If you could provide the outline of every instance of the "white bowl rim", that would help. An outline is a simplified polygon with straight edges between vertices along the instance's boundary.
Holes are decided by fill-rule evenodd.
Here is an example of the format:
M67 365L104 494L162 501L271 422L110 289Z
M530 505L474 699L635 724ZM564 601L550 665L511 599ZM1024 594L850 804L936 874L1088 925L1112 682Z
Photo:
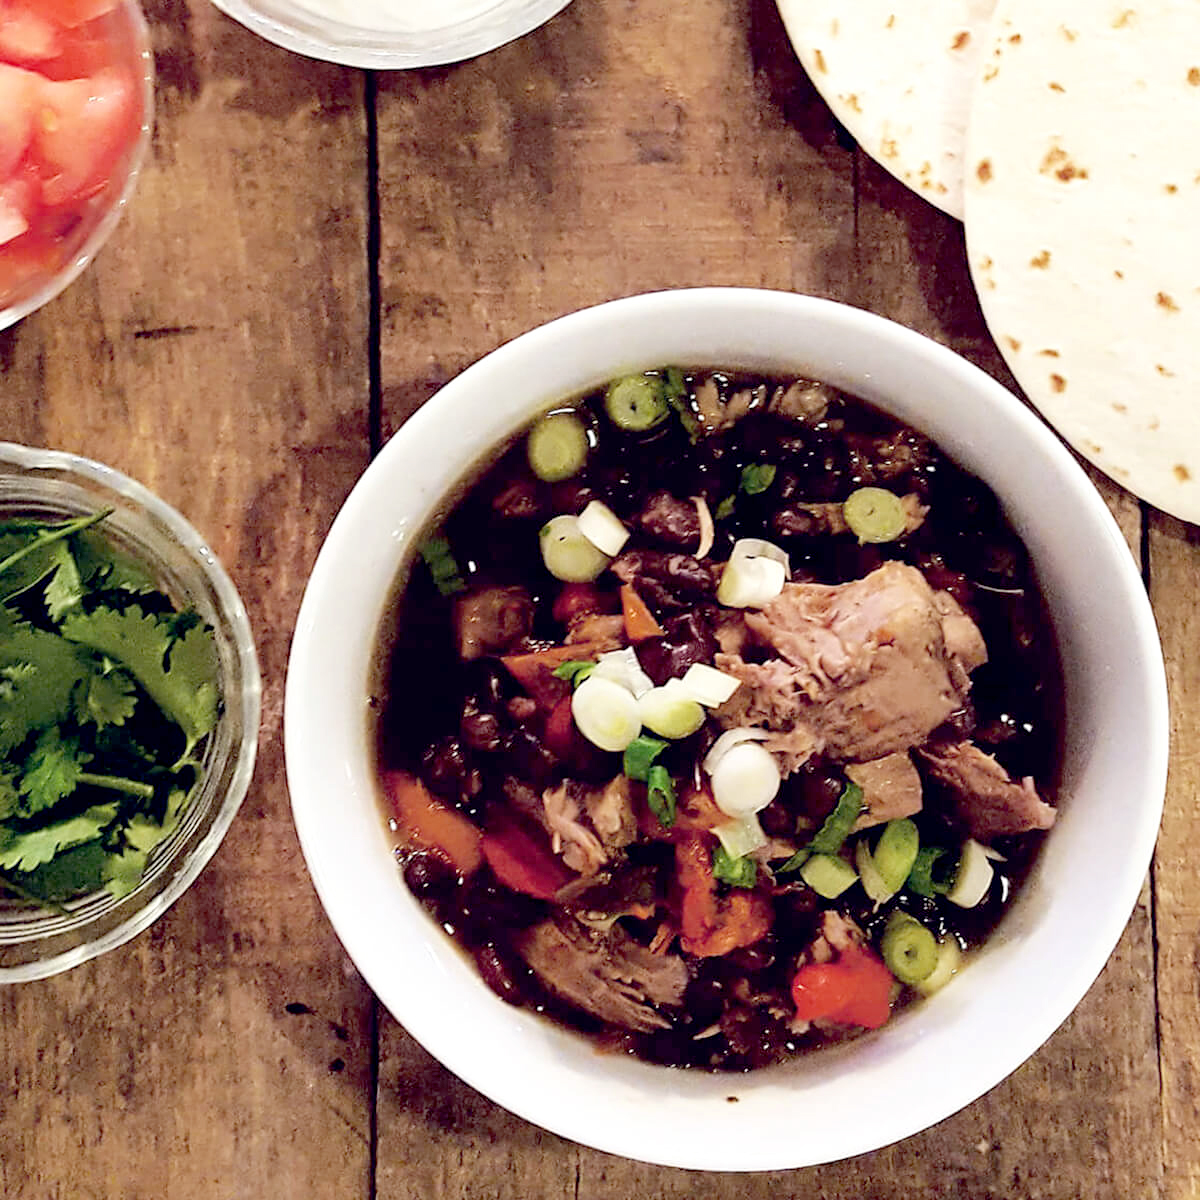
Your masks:
M1169 729L1165 672L1154 620L1141 578L1114 519L1086 475L1050 430L1002 385L949 349L887 319L830 300L753 288L696 288L646 294L608 302L556 319L503 345L450 381L394 435L357 483L337 517L314 566L296 624L285 694L285 751L294 818L310 874L334 929L369 985L405 1028L454 1074L512 1112L576 1142L637 1160L691 1169L737 1171L789 1169L842 1159L900 1141L948 1117L991 1089L1034 1053L1070 1014L1104 967L1137 901L1153 851L1165 791ZM881 1035L748 1076L709 1076L596 1057L596 1075L573 1059L577 1039L489 998L499 1014L485 1034L448 1024L445 1010L411 987L412 968L397 964L397 941L363 904L368 883L339 860L327 809L331 785L355 793L355 747L339 742L322 770L320 742L334 711L311 696L326 694L321 630L355 609L354 571L373 556L393 556L421 523L373 521L398 480L397 465L412 457L452 410L499 371L545 361L573 339L611 335L671 316L682 321L713 310L738 329L771 315L866 339L874 361L922 361L980 406L974 416L1014 427L1033 464L1053 477L1036 485L1049 501L1058 496L1092 539L1093 561L1108 573L1103 604L1120 606L1137 693L1129 751L1141 788L1131 826L1121 837L1121 854L1096 898L1089 891L1086 922L1062 905L1016 918L1013 936L994 936L963 979L977 978L980 986L955 985L894 1019ZM1023 943L1042 947L1041 930L1068 919L1085 937L1078 954L1061 962L1043 952L1039 964L1058 975L1050 996L992 999L978 994ZM831 1120L842 1093L825 1077L841 1058L855 1057L854 1078L894 1083L886 1059L915 1053L918 1042L945 1077L937 1088L917 1088L902 1097L862 1095L855 1120ZM944 1053L940 1035L957 1008L956 991L994 1019L1013 1010L1020 1027L974 1046L975 1057ZM473 967L448 961L431 941L418 947L422 980L450 1002L475 986ZM392 918L420 911L397 878ZM652 1122L643 1092L663 1106L663 1122ZM817 1138L799 1135L797 1103ZM791 1124L780 1125L773 1112L784 1099ZM612 355L609 376L634 367ZM534 1050L517 1068L504 1054ZM721 360L697 354L694 365L720 366ZM388 860L380 817L380 860ZM445 940L426 918L430 937Z
M430 30L406 32L373 30L323 18L299 8L277 16L265 12L252 0L213 0L215 7L266 40L285 49L318 60L365 69L392 70L442 66L473 58L520 38L551 19L569 4L571 0L496 0L495 6L473 17Z

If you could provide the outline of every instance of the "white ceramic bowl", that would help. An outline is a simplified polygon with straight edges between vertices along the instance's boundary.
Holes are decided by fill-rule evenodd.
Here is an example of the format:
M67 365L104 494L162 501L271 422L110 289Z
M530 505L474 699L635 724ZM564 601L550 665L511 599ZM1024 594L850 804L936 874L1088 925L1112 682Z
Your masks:
M459 1077L518 1115L576 1141L639 1160L697 1169L748 1170L793 1168L844 1158L900 1140L959 1110L1016 1069L1064 1020L1100 972L1131 913L1153 849L1165 786L1168 726L1162 655L1141 579L1116 525L1090 482L1049 430L998 383L945 348L879 317L822 300L755 290L705 289L638 296L566 316L504 345L450 382L394 436L351 493L316 563L299 616L286 690L286 756L294 815L311 874L334 927L368 984L407 1030ZM717 1076L660 1068L623 1057L598 1055L590 1044L496 998L412 898L399 876L379 811L368 731L368 674L388 590L423 526L456 481L533 413L622 372L671 364L725 366L817 377L873 402L923 430L996 491L1033 556L1061 643L1068 715L1060 817L1028 881L990 941L946 989L858 1041L746 1076Z
M464 0L458 14L422 0L391 0L386 6L376 1L377 16L370 16L370 6L357 5L361 17L322 15L322 11L354 13L356 0L213 0L217 7L263 38L292 51L317 59L369 69L415 68L457 62L487 52L528 33L563 9L570 0Z

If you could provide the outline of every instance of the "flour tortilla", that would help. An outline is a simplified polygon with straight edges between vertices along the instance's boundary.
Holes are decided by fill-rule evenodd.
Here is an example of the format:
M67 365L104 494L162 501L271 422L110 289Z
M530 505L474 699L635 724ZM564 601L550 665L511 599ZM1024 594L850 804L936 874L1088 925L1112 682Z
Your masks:
M777 0L790 40L815 87L866 153L907 186L953 217L962 217L963 151L969 101L994 0Z
M999 0L973 103L967 146L965 224L969 264L991 334L1028 397L1080 454L1143 499L1187 521L1200 522L1200 3L1191 0Z

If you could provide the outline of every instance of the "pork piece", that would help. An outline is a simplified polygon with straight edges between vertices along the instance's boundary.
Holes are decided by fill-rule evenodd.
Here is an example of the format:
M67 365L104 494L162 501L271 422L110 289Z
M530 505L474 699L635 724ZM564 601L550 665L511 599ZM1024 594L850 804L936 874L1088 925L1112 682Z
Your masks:
M966 824L970 835L980 841L986 842L999 835L1049 829L1056 819L1056 809L1041 799L1030 776L1015 782L998 761L971 742L958 742L922 748L918 753L932 776L955 792L957 812Z
M622 648L627 642L623 617L619 614L585 613L577 617L570 624L563 644L576 644L585 642L603 644L604 649L599 652Z
M833 389L826 384L805 380L796 380L785 388L777 387L768 405L768 412L809 424L816 424L824 418L834 394Z
M747 662L739 655L717 654L716 665L745 684L716 714L724 726L763 725L777 733L811 732L814 747L838 761L865 762L917 746L966 702L970 664L978 665L977 654L960 660L947 644L943 621L949 618L961 637L960 621L970 621L957 605L950 617L943 614L950 597L941 606L925 578L914 568L890 561L861 579L843 585L791 584L760 612L748 612L745 620L752 637L778 655L760 663Z
M853 920L832 909L824 910L820 931L807 950L806 955L807 961L815 963L828 963L845 951L863 946L866 941L865 934Z
M459 656L466 662L489 653L502 652L530 633L534 612L533 601L525 589L518 586L493 586L479 589L459 598L454 604L454 623Z
M590 930L564 913L524 931L517 943L519 953L547 987L562 999L609 1024L638 1032L671 1028L671 1022L650 1005L676 1006L681 1003L689 979L685 963L676 955L652 953L615 926L606 933Z
M856 832L891 820L913 816L922 809L922 790L920 777L908 753L898 752L873 761L847 765L845 775L862 789L864 809L853 827Z
M636 519L637 526L653 540L679 550L694 552L699 549L701 534L700 516L695 501L679 499L664 489L652 494Z
M583 876L593 876L618 852L635 840L637 831L630 781L623 775L618 775L602 788L592 788L571 779L543 792L540 813L535 814L551 836L553 849L561 855L565 864Z
M693 406L701 432L706 436L728 429L749 412L765 406L767 401L767 390L764 384L752 389L742 389L725 399L715 378L711 376L702 381L693 394Z

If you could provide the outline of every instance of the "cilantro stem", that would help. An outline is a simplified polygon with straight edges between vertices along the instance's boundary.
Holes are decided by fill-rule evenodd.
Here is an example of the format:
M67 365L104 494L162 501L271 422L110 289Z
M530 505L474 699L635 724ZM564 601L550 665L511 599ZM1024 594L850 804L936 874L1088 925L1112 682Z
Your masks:
M124 777L108 776L86 772L81 772L77 779L77 784L97 787L148 800L154 797L154 789L152 785L138 782Z
M115 511L110 507L53 527L44 527L29 543L0 561L0 575L24 558L48 545L72 536L98 523ZM45 531L50 528L50 532Z

